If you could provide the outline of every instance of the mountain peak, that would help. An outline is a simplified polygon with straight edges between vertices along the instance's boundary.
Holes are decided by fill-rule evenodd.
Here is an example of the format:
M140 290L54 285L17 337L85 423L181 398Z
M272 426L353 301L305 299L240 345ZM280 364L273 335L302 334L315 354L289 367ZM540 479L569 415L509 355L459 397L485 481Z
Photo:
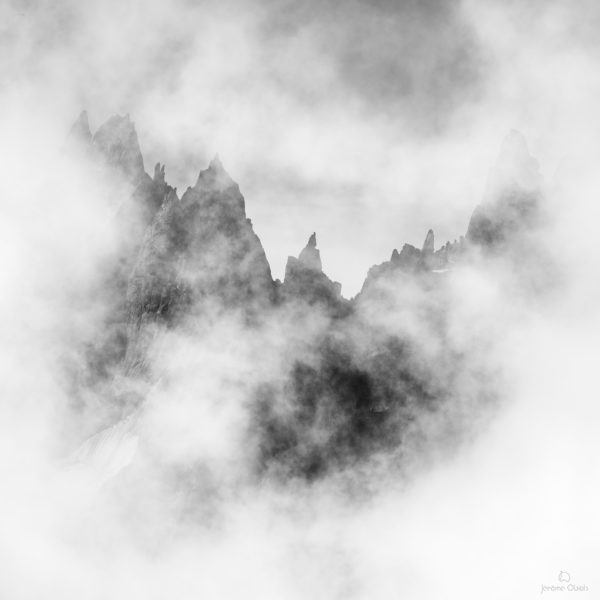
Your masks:
M298 257L298 260L305 266L311 269L322 271L322 265L320 257L320 251L316 247L316 233L313 232L309 239L305 248L301 252Z
M104 157L109 165L116 167L129 179L136 181L140 179L144 173L143 159L136 130L134 125L128 113L124 116L113 115L97 130L93 137L93 144Z
M426 235L426 236L422 250L423 253L433 253L434 251L434 233L432 229L429 229Z
M207 168L199 173L198 179L195 185L195 189L207 188L216 191L224 190L235 185L235 182L226 171L218 154L216 154L209 164Z
M164 163L161 167L160 161L159 163L156 163L154 170L154 175L153 179L155 183L164 184L165 182L165 167Z
M223 171L224 173L224 168L221 160L220 159L218 152L213 158L209 164L209 169L216 171Z

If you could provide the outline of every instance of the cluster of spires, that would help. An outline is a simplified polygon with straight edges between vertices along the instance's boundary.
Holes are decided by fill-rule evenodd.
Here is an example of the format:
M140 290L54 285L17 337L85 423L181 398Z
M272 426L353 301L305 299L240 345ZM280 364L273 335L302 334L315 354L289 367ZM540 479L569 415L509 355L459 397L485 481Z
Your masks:
M431 380L458 368L455 354L439 355L451 368L440 368L436 361L431 370L413 367L410 341L396 337L369 320L380 306L385 312L390 287L393 300L397 289L410 277L424 283L424 289L435 289L450 265L472 249L501 251L534 223L539 192L537 164L528 154L522 135L512 131L505 143L485 201L474 212L465 237L436 249L433 229L428 231L421 249L409 244L393 251L389 260L370 269L361 291L352 301L341 297L341 286L325 275L314 231L299 255L288 258L283 282L273 280L264 249L245 213L245 202L237 184L227 173L217 155L180 198L166 181L164 164L156 163L153 178L146 173L135 127L128 115L112 117L92 135L85 111L73 126L71 138L77 151L83 152L121 176L134 189L122 219L116 219L116 227L124 227L124 243L107 283L115 293L105 295L116 301L102 327L102 338L97 342L95 368L124 374L124 390L117 399L120 406L139 405L153 382L151 349L160 330L207 322L216 311L234 311L250 325L286 306L301 323L304 316L312 320L315 305L331 318L317 320L321 328L314 350L319 366L304 361L302 353L296 355L282 391L271 385L258 386L260 462L286 464L290 470L310 478L339 462L401 440L402 430L397 424L412 421L414 414L405 410L415 400L430 408L444 396L429 387ZM355 357L351 351L354 339L366 330L376 345L367 344ZM283 414L276 402L278 392L286 395L283 405L292 407L288 414ZM391 431L398 432L386 440L385 435ZM331 413L320 411L324 403ZM351 315L367 318L344 318Z
M512 130L505 140L497 164L496 175L503 179L500 183L492 181L495 187L487 195L487 202L476 209L470 223L466 236L445 244L436 251L434 232L430 229L427 233L421 249L405 243L400 252L394 248L389 261L371 268L365 286L381 273L396 269L408 271L440 271L453 261L454 257L462 253L469 242L491 245L502 240L508 226L514 227L515 214L505 214L504 207L499 204L497 198L490 197L509 181L525 194L529 192L535 202L539 181L537 162L529 155L523 136ZM152 199L153 210L166 202L177 199L176 189L169 187L165 180L165 164L156 163L152 179L144 171L143 160L135 127L128 115L111 117L92 136L87 114L84 110L71 129L71 137L90 150L102 156L103 160L122 174L138 188L145 186L145 192L137 195ZM322 263L314 232L297 258L289 256L284 283L294 288L294 279L300 279L305 286L309 272L314 279L316 273L322 274ZM211 193L227 191L238 186L225 170L217 153L206 169L200 172L194 188L187 188L203 193L208 189ZM340 286L323 275L319 286L334 295L339 293ZM245 220L245 209L242 194L224 194L226 198L236 197L240 214ZM527 214L529 195L515 213L517 219Z

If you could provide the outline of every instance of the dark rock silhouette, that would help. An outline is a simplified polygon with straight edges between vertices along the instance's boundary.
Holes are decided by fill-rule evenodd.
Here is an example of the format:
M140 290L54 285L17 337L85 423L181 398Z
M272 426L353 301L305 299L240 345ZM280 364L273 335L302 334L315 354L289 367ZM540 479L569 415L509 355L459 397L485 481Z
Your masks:
M322 271L320 253L317 247L316 235L314 232L310 237L306 246L300 253L298 257L288 257L282 291L282 296L285 301L302 301L310 305L318 304L337 315L344 314L348 307L348 303L341 297L341 284L333 281Z
M225 171L217 156L205 170L201 171L195 186L187 189L180 201L173 189L149 226L130 277L127 293L129 312L129 347L127 355L127 370L136 372L144 365L146 345L153 334L147 332L148 327L160 323L171 326L175 323L193 315L206 318L207 314L231 310L241 310L251 321L275 303L275 287L263 247L245 213L245 203L238 186Z
M123 415L144 400L144 385L160 377L160 360L151 360L153 346L164 332L175 329L192 334L200 322L204 327L224 315L235 315L247 329L258 332L265 319L277 322L283 340L292 339L307 329L313 337L305 339L302 352L291 350L287 371L253 389L251 435L258 470L308 478L317 477L386 449L399 446L418 415L451 401L456 378L465 377L468 366L462 352L453 350L444 329L443 282L459 262L470 260L471 250L484 248L499 253L536 223L541 196L539 170L521 135L512 131L503 144L483 202L474 212L465 238L446 243L436 250L434 231L428 230L421 249L407 243L392 252L389 260L370 268L360 293L351 302L341 296L341 285L324 274L315 232L297 257L288 257L283 283L273 281L264 249L246 214L245 198L217 155L180 198L166 180L165 166L157 162L152 178L146 172L135 128L129 117L112 116L92 137L85 111L73 126L70 136L83 151L132 189L115 216L121 239L116 261L108 265L100 282L109 316L99 327L107 333L100 342L89 342L88 367L107 381L117 371L121 379L116 393ZM419 315L429 336L438 340L434 356L421 357L419 343L385 328L372 316L392 312L407 288L419 290Z
M425 255L433 255L434 251L434 232L430 229L427 233L423 246L422 250L421 252Z

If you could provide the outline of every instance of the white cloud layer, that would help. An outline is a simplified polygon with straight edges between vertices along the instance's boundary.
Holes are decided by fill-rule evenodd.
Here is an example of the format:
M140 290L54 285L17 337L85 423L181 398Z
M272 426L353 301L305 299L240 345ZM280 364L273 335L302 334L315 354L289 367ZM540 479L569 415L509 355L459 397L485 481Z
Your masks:
M357 2L314 4L296 14L287 3L104 2L13 2L0 4L0 212L1 312L5 319L0 334L0 597L9 599L60 598L412 598L534 598L564 570L593 597L600 593L599 446L599 390L596 362L600 316L597 155L600 137L598 47L594 32L600 13L595 4L464 2L419 9ZM409 476L401 478L385 463L364 480L375 490L368 498L347 498L336 481L286 487L253 481L246 468L252 457L245 434L247 390L264 376L283 372L288 350L302 347L291 322L284 323L286 338L269 323L255 336L234 320L220 321L203 340L173 336L165 338L167 377L152 390L144 413L93 443L106 444L98 462L76 467L66 459L106 418L101 397L89 397L90 417L74 420L62 361L77 361L77 343L88 335L99 307L92 300L96 272L117 241L112 219L122 190L59 151L70 125L82 108L88 108L94 129L113 112L130 113L136 123L147 170L157 161L167 162L167 179L183 192L217 150L245 196L247 209L276 276L282 277L287 255L297 254L316 229L326 274L343 283L347 297L358 292L368 269L406 242L420 246L428 228L435 228L438 244L464 234L471 211L480 199L501 138L513 126L527 135L531 153L541 161L551 219L536 241L555 266L554 287L531 299L500 266L457 270L450 285L452 341L501 380L501 404L471 427L468 440L448 453L443 443L432 457L407 456ZM421 32L430 22L444 42L410 50L397 40L408 22ZM125 489L137 491L124 498L110 476L135 455L140 459ZM177 471L188 460L202 461L207 470L188 494L176 486L190 483L190 473ZM346 69L352 47L366 48L357 60L373 76ZM449 419L471 421L469 402L447 408ZM398 320L390 326L425 335L418 323ZM407 84L391 91L387 80L404 74ZM456 51L454 67L439 59ZM433 96L422 113L423 89ZM407 303L422 299L405 290ZM484 355L472 350L487 341ZM443 71L445 85L432 85Z

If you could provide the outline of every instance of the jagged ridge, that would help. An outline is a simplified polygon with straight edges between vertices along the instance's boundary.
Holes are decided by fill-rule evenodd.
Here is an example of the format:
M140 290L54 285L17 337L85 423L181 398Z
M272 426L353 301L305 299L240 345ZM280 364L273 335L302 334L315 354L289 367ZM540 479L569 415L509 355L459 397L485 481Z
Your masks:
M366 307L382 303L382 291L397 289L403 281L427 279L428 287L475 251L499 252L535 223L541 193L536 161L530 157L521 135L511 131L503 146L483 204L475 209L465 236L436 250L434 231L428 230L421 250L406 243L399 252L394 248L390 260L370 268L361 292L351 302L342 297L340 284L331 280L323 271L315 232L297 257L288 257L283 284L273 281L264 249L246 214L245 199L217 155L180 198L165 178L165 165L156 164L153 178L146 174L135 128L129 117L111 117L93 136L84 112L70 131L78 149L103 163L134 187L130 202L119 213L127 234L112 284L123 305L114 312L113 325L124 339L122 352L116 354L122 374L129 379L156 380L147 352L158 334L168 328L193 326L195 320L216 318L222 312L240 313L249 327L258 326L267 315L277 315L286 310L298 311L298 320L309 319L313 310L329 318L312 350L316 360L310 363L300 358L294 361L285 381L274 384L268 381L256 391L255 428L260 469L269 469L274 465L285 472L312 477L390 444L398 445L417 407L434 407L451 395L453 377L462 359L442 343L435 376L418 360L414 343L373 327ZM367 331L375 353L355 343ZM443 332L437 329L433 333L443 339Z

